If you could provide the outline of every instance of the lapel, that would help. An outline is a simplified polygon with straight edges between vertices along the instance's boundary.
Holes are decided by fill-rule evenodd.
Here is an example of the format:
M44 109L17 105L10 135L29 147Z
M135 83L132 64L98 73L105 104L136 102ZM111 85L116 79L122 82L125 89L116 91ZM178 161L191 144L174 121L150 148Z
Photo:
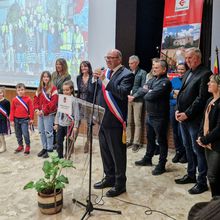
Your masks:
M117 76L123 71L124 67L125 66L123 66L119 68L113 75L110 79L111 80L113 80L118 77L115 76Z
M199 67L201 66L198 66L193 72L190 78L186 84L186 80L191 71L192 70L188 70L185 74L183 80L183 84L182 89L183 89L193 82L196 77L197 76L200 69Z

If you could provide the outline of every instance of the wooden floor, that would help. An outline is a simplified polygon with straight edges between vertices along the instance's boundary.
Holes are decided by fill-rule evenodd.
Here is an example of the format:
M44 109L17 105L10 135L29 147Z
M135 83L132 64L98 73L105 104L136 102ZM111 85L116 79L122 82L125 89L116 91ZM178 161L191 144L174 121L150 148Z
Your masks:
M64 204L63 211L57 215L49 216L42 215L38 209L36 199L36 192L33 190L22 190L23 186L29 181L38 179L42 174L42 167L43 159L35 156L41 149L40 139L36 131L31 137L32 142L31 147L32 147L31 154L26 158L22 153L15 155L13 152L17 145L14 134L7 138L7 152L0 154L0 220L28 220L32 219L41 220L64 220L81 219L85 211L85 209L72 203L72 199L74 198L85 203L88 193L88 155L83 153L83 145L85 138L79 137L76 144L76 150L72 158L76 167L76 170L67 170L63 172L69 177L70 183L64 191ZM127 192L116 198L111 198L103 197L99 203L103 205L95 205L95 207L104 208L122 211L122 215L113 214L107 212L93 211L90 219L115 220L132 220L136 219L163 220L173 219L180 220L187 219L187 214L191 206L197 202L210 200L210 191L204 193L200 195L192 195L188 194L188 189L192 187L192 184L184 185L175 185L174 178L183 176L186 171L186 165L180 164L172 164L171 162L174 152L169 152L169 160L167 164L167 172L160 176L151 176L152 167L135 167L134 161L140 159L144 154L145 150L143 147L139 152L133 153L130 148L128 151L127 174ZM98 141L94 140L92 176L92 184L101 179L103 175L101 158L100 157ZM92 188L92 202L97 203L100 198L108 190L96 190ZM158 155L153 159L154 165L158 160Z

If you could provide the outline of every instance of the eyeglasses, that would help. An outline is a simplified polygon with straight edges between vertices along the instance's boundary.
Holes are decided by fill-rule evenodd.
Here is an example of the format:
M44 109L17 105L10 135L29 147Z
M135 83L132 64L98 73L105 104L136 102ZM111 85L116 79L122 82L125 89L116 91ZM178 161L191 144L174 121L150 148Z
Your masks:
M104 59L107 60L111 60L119 58L117 57L105 56Z

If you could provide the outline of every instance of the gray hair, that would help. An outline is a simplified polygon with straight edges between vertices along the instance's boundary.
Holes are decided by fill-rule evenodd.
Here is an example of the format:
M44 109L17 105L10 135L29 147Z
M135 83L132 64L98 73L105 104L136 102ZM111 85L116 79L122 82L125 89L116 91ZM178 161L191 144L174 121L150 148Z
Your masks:
M129 57L129 60L133 60L137 62L140 62L140 60L138 56L134 55L133 55Z
M202 59L202 55L200 49L199 48L191 47L193 48L189 48L184 52L187 53L193 53L201 60Z
M155 62L155 63L159 63L163 69L166 68L166 73L168 70L168 64L166 60L160 59L156 61Z
M121 51L120 51L117 49L113 50L117 53L118 57L122 60L122 55Z

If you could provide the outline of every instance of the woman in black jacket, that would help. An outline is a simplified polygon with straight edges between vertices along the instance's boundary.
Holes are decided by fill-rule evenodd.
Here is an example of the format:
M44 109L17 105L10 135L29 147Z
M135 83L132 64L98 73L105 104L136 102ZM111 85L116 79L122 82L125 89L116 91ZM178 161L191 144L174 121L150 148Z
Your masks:
M93 95L92 76L92 69L91 65L89 61L82 61L80 65L79 74L77 77L77 88L78 86L77 98L79 98L81 99L92 103L93 101ZM84 149L84 153L88 153L89 149L88 130L89 132L89 124L88 122L87 125L87 139L85 143ZM86 120L89 122L89 118Z
M208 91L213 95L207 102L203 119L199 135L197 142L200 146L205 148L205 151L208 168L208 174L207 174L210 185L212 196L220 196L220 75L212 75L208 84Z

